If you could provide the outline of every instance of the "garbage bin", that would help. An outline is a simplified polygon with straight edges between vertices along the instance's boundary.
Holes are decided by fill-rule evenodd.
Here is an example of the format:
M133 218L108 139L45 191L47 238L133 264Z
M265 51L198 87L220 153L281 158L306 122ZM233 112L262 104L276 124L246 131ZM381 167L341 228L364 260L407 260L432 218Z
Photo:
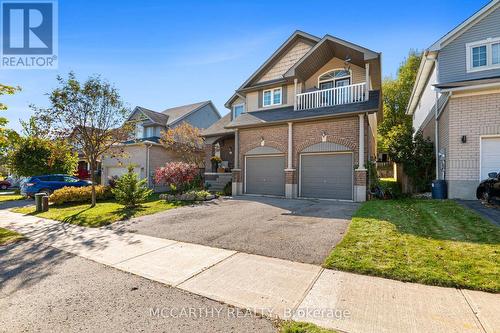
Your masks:
M43 210L43 202L42 198L47 195L44 193L38 193L34 195L35 198L36 212L42 212Z
M434 180L432 183L432 198L435 199L446 199L447 197L447 184L445 180Z

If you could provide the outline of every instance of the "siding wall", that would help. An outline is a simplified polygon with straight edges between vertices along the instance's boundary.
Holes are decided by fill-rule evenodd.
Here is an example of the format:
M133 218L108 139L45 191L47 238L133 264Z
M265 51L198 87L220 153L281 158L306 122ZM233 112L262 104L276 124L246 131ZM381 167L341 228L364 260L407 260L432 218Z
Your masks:
M436 92L432 89L432 85L437 83L437 72L435 67L425 87L418 104L413 115L413 127L417 130L421 129L421 127L424 123L430 112L434 112L432 107L435 105L436 97Z
M470 73L466 73L466 43L474 42L490 38L500 37L500 7L497 5L497 9L484 18L455 39L441 50L438 57L439 67L439 82L443 83L464 80L495 76L500 75L500 69L489 70Z
M263 82L279 78L291 67L304 55L313 47L309 44L299 40L295 43L287 53L283 56L266 72L259 78L257 82Z
M175 124L173 127L179 126L182 122L187 122L193 126L202 129L210 127L215 122L220 119L219 115L212 106L211 104L208 104L180 121L180 122Z

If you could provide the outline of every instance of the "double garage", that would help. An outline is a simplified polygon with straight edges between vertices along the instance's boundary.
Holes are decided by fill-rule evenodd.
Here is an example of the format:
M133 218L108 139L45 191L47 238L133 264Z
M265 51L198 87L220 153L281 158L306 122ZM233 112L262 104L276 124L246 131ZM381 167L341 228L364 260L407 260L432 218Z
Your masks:
M331 143L324 143L311 146L305 149L299 154L298 181L298 196L308 198L317 198L347 200L353 200L353 153L347 147ZM248 194L285 196L285 178L286 160L285 155L273 148L267 147L259 147L248 152L245 156L244 192Z

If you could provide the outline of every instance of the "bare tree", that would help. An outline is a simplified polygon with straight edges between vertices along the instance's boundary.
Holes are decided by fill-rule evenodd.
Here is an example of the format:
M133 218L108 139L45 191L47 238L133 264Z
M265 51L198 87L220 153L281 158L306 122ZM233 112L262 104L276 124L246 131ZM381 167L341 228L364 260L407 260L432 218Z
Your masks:
M67 79L58 76L59 87L50 93L49 98L51 104L50 108L37 109L37 119L50 127L53 136L69 138L76 148L80 150L89 163L92 182L92 198L91 207L95 206L96 202L95 185L95 175L99 158L105 153L112 154L112 147L118 143L127 140L131 132L130 124L125 124L129 111L125 106L116 88L98 76L92 76L84 82L79 82L74 73L70 72Z

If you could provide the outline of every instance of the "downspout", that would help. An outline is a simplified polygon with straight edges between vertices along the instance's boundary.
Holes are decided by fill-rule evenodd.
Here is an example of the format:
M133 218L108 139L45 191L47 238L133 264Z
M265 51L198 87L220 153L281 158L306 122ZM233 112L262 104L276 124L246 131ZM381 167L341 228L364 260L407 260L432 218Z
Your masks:
M152 146L152 144L150 143L146 143L147 152L146 157L146 173L148 188L149 188L151 184L150 179L150 149Z

